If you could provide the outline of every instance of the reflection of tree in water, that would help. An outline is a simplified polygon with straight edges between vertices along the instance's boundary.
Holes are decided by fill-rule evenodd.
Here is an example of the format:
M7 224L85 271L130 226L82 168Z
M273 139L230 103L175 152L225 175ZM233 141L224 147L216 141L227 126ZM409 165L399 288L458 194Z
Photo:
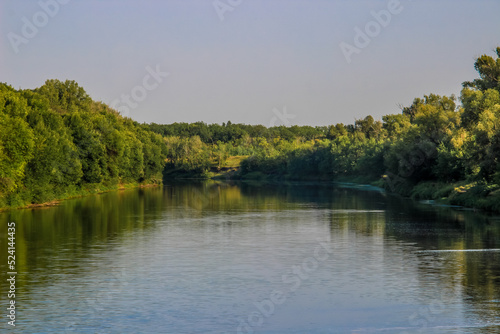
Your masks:
M126 233L154 228L154 224L147 224L161 216L162 208L162 188L147 188L112 192L100 195L89 196L73 200L63 201L58 207L16 210L0 213L0 221L16 221L16 269L19 274L17 284L19 295L27 296L30 289L36 289L38 284L54 284L54 272L61 273L67 272L72 274L79 273L84 274L90 270L85 260L89 257L94 246L100 246L111 252L116 245L118 240ZM6 224L0 224L1 245L3 245L6 231ZM8 262L6 252L0 252L0 267ZM5 281L0 281L1 291L6 291ZM72 261L66 261L67 257L72 257ZM64 279L64 274L56 276Z
M426 250L441 250L500 249L500 225L497 218L487 214L475 213L470 211L416 204L410 201L399 201L389 202L385 223L386 236L394 237L419 249ZM488 252L484 251L472 252L454 251L456 252L426 252L409 254L406 256L418 259L419 283L424 286L443 286L443 291L435 297L446 303L446 301L453 302L452 294L456 296L458 302L464 304L463 309L468 311L463 314L464 319L482 319L490 321L497 319L500 315L500 252ZM410 203L405 208L401 206L402 202ZM438 278L438 281L430 281L428 277ZM458 307L457 305L447 305L448 309ZM405 249L411 252L411 248Z
M500 248L500 224L492 217L484 214L419 204L413 201L372 191L338 187L327 184L258 184L231 182L191 182L168 184L164 187L116 192L62 202L59 207L36 210L19 210L1 214L2 221L17 221L17 263L20 274L18 284L20 294L26 296L39 285L55 284L52 268L58 268L59 272L85 276L100 268L91 268L86 260L92 256L93 247L104 247L107 261L113 262L113 251L123 237L142 231L152 231L156 225L151 223L162 219L166 224L178 218L194 219L222 214L227 215L228 220L219 222L225 233L233 228L230 216L244 213L275 212L279 215L287 214L292 219L286 224L300 224L302 218L293 219L294 210L319 210L333 235L340 232L366 236L379 243L389 259L396 255L404 259L417 274L416 282L399 282L409 287L413 284L423 291L428 290L427 302L437 299L448 307L456 307L448 304L459 301L469 313L463 317L495 319L499 317L500 252L417 253L416 250ZM7 263L5 252L0 252L0 265ZM0 234L4 239L6 225L0 225ZM434 294L436 287L440 287L442 294ZM0 286L4 292L7 285L1 281ZM257 223L249 218L247 224ZM72 261L58 261L70 257Z

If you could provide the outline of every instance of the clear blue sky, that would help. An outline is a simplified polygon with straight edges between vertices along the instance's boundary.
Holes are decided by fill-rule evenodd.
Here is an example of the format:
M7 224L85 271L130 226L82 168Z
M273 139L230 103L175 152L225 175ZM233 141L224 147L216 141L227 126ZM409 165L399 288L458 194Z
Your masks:
M500 44L500 0L401 0L398 13L391 14L390 22L384 26L371 24L370 43L352 54L349 64L339 45L343 42L355 46L355 26L365 32L366 24L375 21L371 11L387 10L392 0L301 0L219 0L230 10L217 14L213 0L134 0L0 0L0 81L9 83L16 88L34 88L42 85L46 79L75 80L95 99L123 108L122 94L135 93L128 116L138 121L163 123L204 121L209 123L231 121L235 123L277 125L285 123L276 117L273 108L290 113L289 124L327 125L339 122L348 123L370 114L379 119L382 115L399 112L398 104L409 105L414 98L430 93L459 95L461 82L477 77L473 65L475 57L485 53L493 55L493 49ZM148 73L147 66L170 74L159 83L148 77L145 84L152 90L145 90L143 80ZM52 4L45 14L40 3L67 2L56 9ZM26 28L26 21L39 26L36 33Z

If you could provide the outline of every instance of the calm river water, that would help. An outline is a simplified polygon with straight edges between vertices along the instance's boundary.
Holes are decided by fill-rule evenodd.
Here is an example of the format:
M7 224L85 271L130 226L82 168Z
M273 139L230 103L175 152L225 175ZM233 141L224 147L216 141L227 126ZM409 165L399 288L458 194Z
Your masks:
M0 213L0 253L2 333L324 333L500 333L500 221L498 217L468 211L422 204L364 189L311 184L262 185L207 182L202 183L168 184L161 188L127 190L65 201L58 207ZM16 222L16 327L7 326L7 222Z

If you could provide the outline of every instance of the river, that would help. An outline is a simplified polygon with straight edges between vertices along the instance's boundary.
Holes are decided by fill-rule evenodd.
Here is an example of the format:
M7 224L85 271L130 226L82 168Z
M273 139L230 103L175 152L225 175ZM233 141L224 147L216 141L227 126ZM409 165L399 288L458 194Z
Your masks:
M500 333L500 217L456 208L434 206L392 196L368 187L349 187L326 184L257 184L214 182L185 182L153 188L125 190L64 201L57 207L17 210L0 213L0 274L7 279L7 222L16 222L16 327L9 326L7 316L9 281L1 280L2 333L333 333Z

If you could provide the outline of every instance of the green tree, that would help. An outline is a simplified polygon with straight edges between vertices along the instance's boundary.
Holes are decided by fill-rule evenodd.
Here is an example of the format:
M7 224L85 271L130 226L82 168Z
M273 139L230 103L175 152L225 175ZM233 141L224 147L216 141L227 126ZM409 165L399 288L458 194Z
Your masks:
M481 91L485 91L489 89L495 89L500 92L500 47L496 47L496 59L492 57L487 55L483 55L477 58L474 67L479 74L480 78L476 79L471 82L467 81L463 83L464 88L471 88L476 89Z
M386 131L387 135L390 140L395 140L402 137L411 127L410 116L406 114L398 114L396 115L386 115L382 117L383 123L383 127Z
M326 137L331 140L334 140L343 136L347 135L347 131L343 123L338 123L335 125L330 125L328 129L328 132Z
M46 81L44 85L34 91L47 97L51 108L56 111L61 113L82 110L88 110L92 101L91 99L82 87L81 87L74 81L67 80L64 82L54 79Z
M461 116L462 127L463 126L470 129L472 127L478 122L481 115L486 109L489 109L500 103L500 92L496 90L492 89L488 89L484 91L467 88L463 88L461 95L461 99L463 106L463 112Z

